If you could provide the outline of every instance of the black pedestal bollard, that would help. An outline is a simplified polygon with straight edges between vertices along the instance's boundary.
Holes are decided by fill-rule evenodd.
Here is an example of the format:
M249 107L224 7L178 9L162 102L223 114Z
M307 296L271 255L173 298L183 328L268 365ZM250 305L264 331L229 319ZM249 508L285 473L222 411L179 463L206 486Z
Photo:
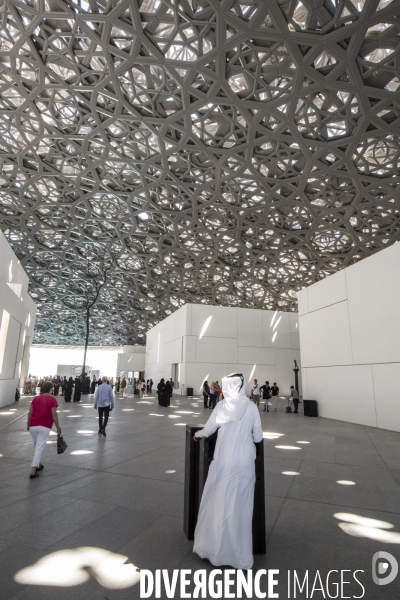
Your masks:
M218 431L208 438L204 438L199 442L194 442L193 435L202 428L186 425L185 481L184 496L184 531L189 540L194 539L194 535L201 497L207 477L209 468L214 454ZM264 466L263 440L256 444L256 456L255 465L256 481L255 486L252 530L253 534L253 554L266 554L265 507Z

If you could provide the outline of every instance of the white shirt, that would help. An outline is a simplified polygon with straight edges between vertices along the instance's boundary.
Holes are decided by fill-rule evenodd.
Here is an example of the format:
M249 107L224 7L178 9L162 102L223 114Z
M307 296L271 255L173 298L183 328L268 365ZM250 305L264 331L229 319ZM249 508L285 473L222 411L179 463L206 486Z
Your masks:
M260 395L260 391L259 386L258 384L254 384L252 387L253 396L254 395Z

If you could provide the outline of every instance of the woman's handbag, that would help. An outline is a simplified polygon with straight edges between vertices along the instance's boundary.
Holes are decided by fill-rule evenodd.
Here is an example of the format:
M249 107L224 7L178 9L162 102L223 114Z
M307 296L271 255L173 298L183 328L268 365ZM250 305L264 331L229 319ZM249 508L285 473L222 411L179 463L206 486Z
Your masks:
M61 454L64 453L68 446L60 432L57 438L57 454Z

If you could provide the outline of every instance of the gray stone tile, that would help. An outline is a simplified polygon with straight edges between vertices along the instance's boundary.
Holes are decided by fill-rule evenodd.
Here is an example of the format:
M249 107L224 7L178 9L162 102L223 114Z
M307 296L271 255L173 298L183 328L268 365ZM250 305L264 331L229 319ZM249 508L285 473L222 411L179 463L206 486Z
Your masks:
M119 553L128 555L130 561L141 568L153 570L158 568L171 569L176 568L186 555L192 550L193 542L188 540L183 531L181 518L167 516L163 516L131 541L119 549ZM153 542L157 539L157 543Z
M112 506L108 504L93 503L81 500L75 500L75 501L55 511L33 520L9 531L2 532L1 537L29 547L43 550L52 545L91 522L112 511Z

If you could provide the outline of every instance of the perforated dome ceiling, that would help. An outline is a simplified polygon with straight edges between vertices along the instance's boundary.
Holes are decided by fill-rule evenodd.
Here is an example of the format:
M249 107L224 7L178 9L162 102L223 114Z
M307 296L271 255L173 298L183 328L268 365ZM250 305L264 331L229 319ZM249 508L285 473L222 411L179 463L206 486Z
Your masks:
M0 8L1 33L0 44L0 198L1 226L31 279L30 291L38 306L36 343L82 343L83 333L77 266L86 256L94 266L106 247L116 258L109 280L93 313L91 344L144 343L146 329L186 302L201 302L234 306L296 310L296 291L364 257L399 239L398 191L400 156L400 1L383 0L241 0L133 0L127 1L8 0Z

